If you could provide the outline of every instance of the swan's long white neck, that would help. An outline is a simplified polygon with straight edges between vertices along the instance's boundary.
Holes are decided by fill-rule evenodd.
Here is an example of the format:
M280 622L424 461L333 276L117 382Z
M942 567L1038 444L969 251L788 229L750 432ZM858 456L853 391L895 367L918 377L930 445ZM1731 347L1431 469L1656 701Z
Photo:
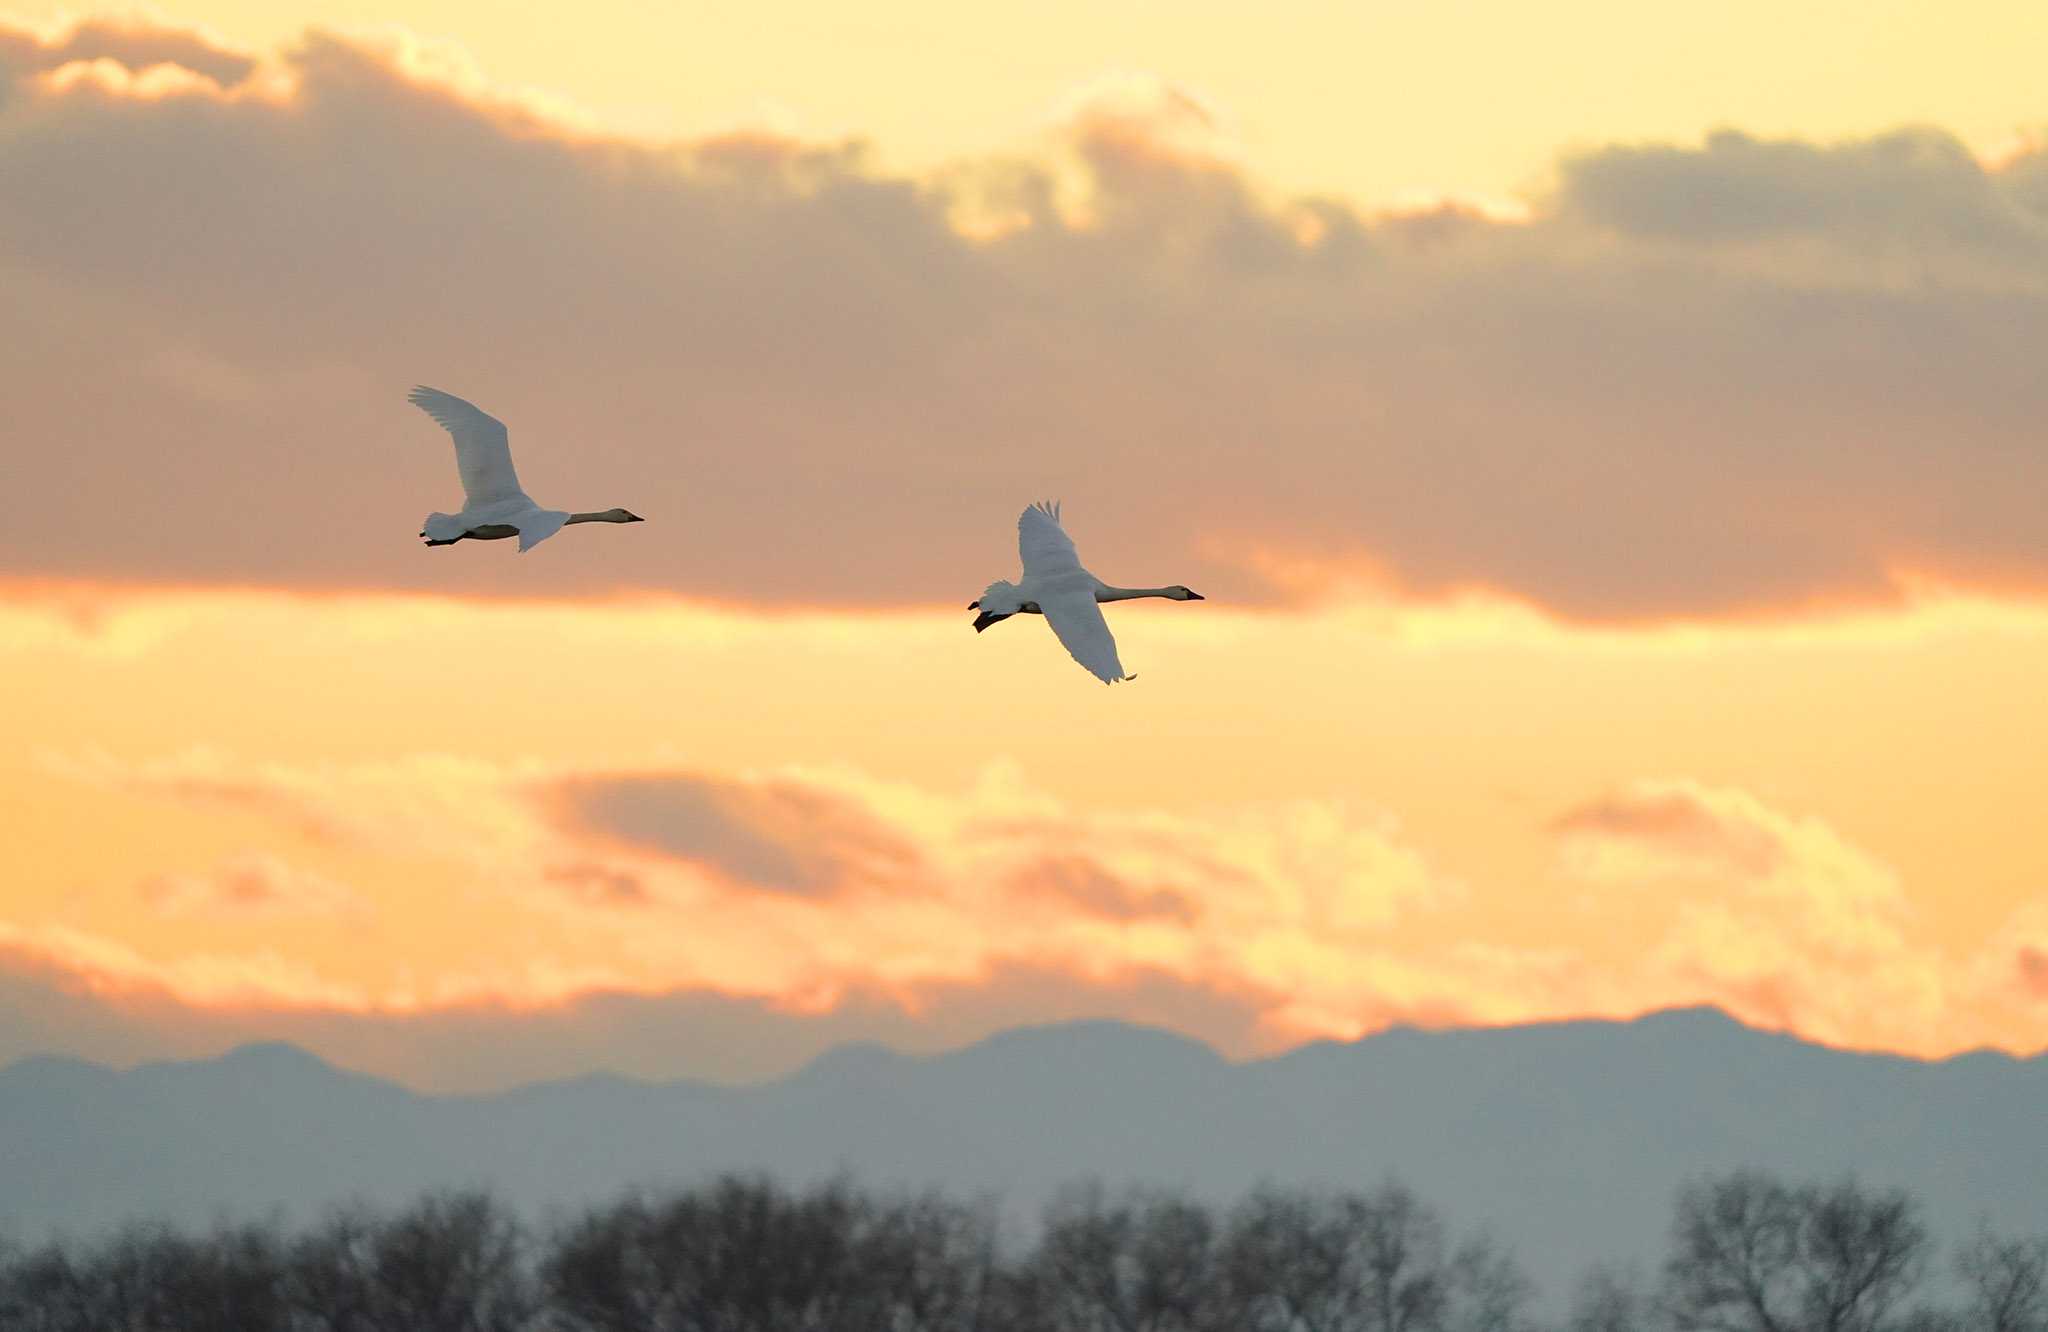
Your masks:
M1103 585L1096 590L1095 598L1098 603L1153 597L1175 599L1172 595L1173 589L1165 587L1155 588L1122 588Z
M595 522L624 523L632 521L630 517L624 516L618 511L614 511L572 513L566 520L564 525Z

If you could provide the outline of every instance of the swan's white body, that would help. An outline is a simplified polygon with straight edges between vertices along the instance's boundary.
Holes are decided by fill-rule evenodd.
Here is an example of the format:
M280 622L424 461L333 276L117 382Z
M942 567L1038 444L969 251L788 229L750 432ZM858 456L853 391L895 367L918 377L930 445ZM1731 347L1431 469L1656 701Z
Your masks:
M425 519L421 533L430 545L448 544L468 538L486 540L517 535L522 554L570 523L586 521L625 522L642 521L623 509L584 514L542 508L521 489L510 455L508 431L504 424L459 397L421 385L409 392L408 401L419 407L451 434L466 499L461 511L453 515L435 511Z
M1016 613L1041 613L1062 644L1083 667L1107 684L1129 679L1120 662L1114 639L1098 603L1147 597L1181 600L1205 599L1183 586L1152 588L1119 588L1104 583L1080 565L1075 545L1061 526L1057 502L1040 502L1023 511L1018 524L1022 579L1014 584L1004 581L994 582L970 608L982 611L975 623L976 631Z

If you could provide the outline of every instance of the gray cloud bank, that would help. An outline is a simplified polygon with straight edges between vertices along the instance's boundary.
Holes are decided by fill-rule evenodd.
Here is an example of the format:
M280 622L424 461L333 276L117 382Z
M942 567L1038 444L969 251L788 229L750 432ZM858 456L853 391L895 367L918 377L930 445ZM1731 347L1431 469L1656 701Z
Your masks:
M1459 212L1376 218L1326 200L1277 201L1140 109L1092 109L1066 130L1080 205L1046 165L991 159L926 182L873 170L858 149L744 135L659 146L572 128L390 46L315 31L275 60L221 50L188 32L137 21L48 37L0 27L0 299L15 314L0 377L14 513L0 531L0 569L19 575L559 594L635 588L759 604L951 602L1012 568L1011 519L1027 499L1061 494L1085 559L1112 580L1189 582L1226 599L1272 603L1365 571L1415 593L1486 584L1591 619L1717 613L1893 594L1900 571L2027 587L2047 577L2048 379L2048 152L1987 167L1932 128L1825 146L1716 134L1701 147L1616 147L1571 158L1527 225ZM402 399L417 380L467 395L508 421L527 489L566 508L633 507L646 527L570 534L526 558L499 547L420 550L415 521L458 496L446 438Z

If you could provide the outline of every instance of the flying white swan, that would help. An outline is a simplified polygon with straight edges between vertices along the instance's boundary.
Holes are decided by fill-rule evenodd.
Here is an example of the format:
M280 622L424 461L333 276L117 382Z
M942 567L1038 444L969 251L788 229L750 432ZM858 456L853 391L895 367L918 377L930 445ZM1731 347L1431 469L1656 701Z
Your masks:
M553 535L566 525L589 522L626 523L644 521L621 507L598 512L570 512L542 509L521 490L510 456L507 430L504 424L459 397L421 385L410 392L407 400L421 408L452 435L465 496L465 504L459 514L431 513L420 531L428 546L443 546L465 539L492 540L517 536L521 553Z
M1016 613L1041 614L1075 660L1106 684L1128 679L1119 660L1116 645L1098 603L1152 597L1183 601L1205 599L1183 585L1154 588L1120 588L1106 585L1081 566L1074 544L1060 524L1058 502L1040 502L1024 510L1018 522L1019 546L1023 575L1021 583L995 582L969 608L981 611L973 623L977 633Z

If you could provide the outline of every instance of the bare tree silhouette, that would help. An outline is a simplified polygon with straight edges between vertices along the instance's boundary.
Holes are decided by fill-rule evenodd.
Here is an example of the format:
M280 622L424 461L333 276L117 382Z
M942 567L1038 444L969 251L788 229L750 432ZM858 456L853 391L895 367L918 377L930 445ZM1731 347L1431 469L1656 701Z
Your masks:
M543 1266L543 1283L572 1328L750 1332L829 1326L847 1296L853 1266L852 1225L859 1204L848 1189L836 1185L799 1198L766 1179L727 1178L708 1188L652 1203L638 1197L590 1214L563 1236Z
M527 1239L519 1221L486 1193L432 1193L393 1217L378 1218L358 1209L339 1212L293 1247L287 1264L298 1326L322 1332L520 1332L537 1308L526 1269Z
M1970 1302L1964 1314L1965 1325L1973 1332L2048 1332L2048 1235L2025 1238L2001 1237L1983 1228L1957 1252L1957 1267L1969 1290Z
M380 1326L378 1289L373 1270L376 1234L382 1222L361 1207L334 1211L322 1224L293 1243L286 1258L287 1277L295 1306L302 1310L305 1326L318 1332L375 1332Z
M873 1292L863 1311L865 1325L879 1332L981 1332L995 1315L994 1286L998 1272L998 1213L992 1200L965 1206L932 1194L884 1205L872 1217L860 1246L863 1279Z
M1062 1332L1205 1332L1227 1326L1219 1264L1215 1222L1206 1209L1178 1195L1140 1190L1111 1201L1097 1183L1063 1191L1046 1212L1043 1234L1024 1279L1048 1320L1047 1325Z
M1350 1279L1352 1253L1341 1204L1335 1195L1318 1195L1266 1187L1255 1192L1231 1211L1223 1251L1223 1278L1232 1307L1242 1315L1246 1332L1335 1332L1365 1326L1365 1294L1359 1283Z
M1686 1185L1677 1202L1672 1252L1666 1264L1664 1303L1677 1328L1687 1332L1883 1332L1905 1317L1901 1304L1919 1282L1928 1244L1915 1201L1901 1191L1869 1191L1850 1179L1828 1186L1791 1186L1769 1174L1747 1171Z
M1524 1312L1534 1293L1534 1285L1511 1255L1486 1235L1468 1241L1454 1254L1448 1272L1448 1303L1444 1323L1451 1332L1515 1332L1523 1326Z
M1363 1287L1369 1319L1365 1326L1375 1332L1432 1332L1445 1326L1451 1295L1451 1284L1446 1262L1444 1228L1440 1219L1406 1187L1390 1180L1370 1195L1346 1195L1341 1201L1342 1220L1355 1277Z
M635 1193L532 1232L485 1193L432 1194L393 1214L341 1208L292 1237L275 1225L222 1226L198 1236L151 1224L128 1225L93 1241L0 1249L0 1332L1526 1332L1533 1286L1507 1250L1482 1235L1454 1245L1438 1212L1396 1181L1362 1192L1262 1187L1222 1212L1178 1193L1083 1184L1063 1190L1028 1243L1004 1244L994 1201L866 1193L841 1180L797 1191L763 1177L728 1177L662 1195ZM1575 1288L1559 1332L2048 1332L2048 1237L2008 1237L1981 1230L1954 1254L1965 1302L1955 1308L1907 1308L1931 1248L1911 1197L1855 1183L1795 1184L1752 1170L1691 1182L1676 1196L1671 1249L1655 1290L1633 1268L1594 1267Z
M799 1196L764 1178L730 1179L656 1203L638 1196L587 1213L561 1233L540 1266L541 1283L564 1328L594 1332L698 1332L764 1332L812 1328L844 1332L922 1332L980 1327L989 1303L996 1265L994 1209L960 1204L933 1196L877 1201L838 1183Z
M1564 1326L1565 1332L1642 1332L1660 1319L1639 1269L1632 1266L1616 1266L1601 1262L1586 1272L1575 1286Z
M0 1289L0 1327L36 1328L41 1332L156 1332L157 1328L194 1332L267 1332L289 1328L289 1311L280 1277L282 1266L275 1243L262 1228L250 1226L221 1230L206 1238L184 1236L159 1225L124 1227L89 1253L75 1256L54 1244L11 1263Z

